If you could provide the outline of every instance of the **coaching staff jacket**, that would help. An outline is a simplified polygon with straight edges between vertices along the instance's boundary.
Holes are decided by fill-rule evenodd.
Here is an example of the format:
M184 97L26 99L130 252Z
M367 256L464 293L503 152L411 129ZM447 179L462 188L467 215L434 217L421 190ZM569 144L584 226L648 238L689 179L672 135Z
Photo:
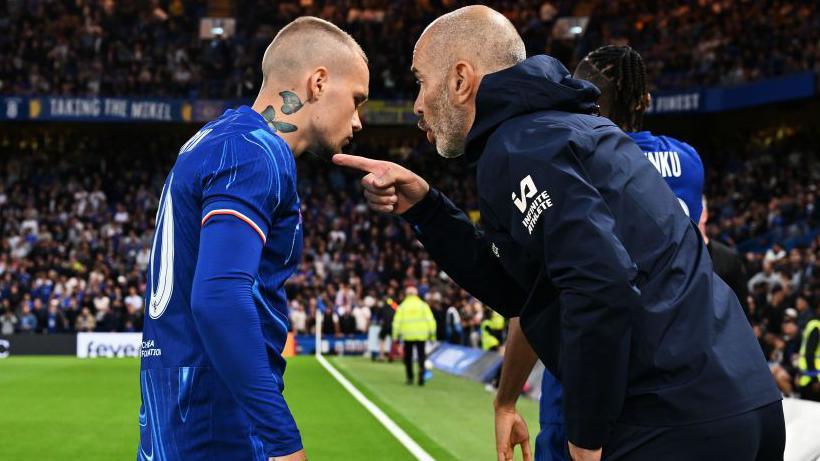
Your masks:
M484 77L477 94L475 121L467 139L465 158L476 167L483 230L478 230L460 210L435 189L403 215L434 259L459 285L507 317L520 316L522 328L542 361L562 382L567 437L577 446L593 449L603 446L615 424L654 426L681 425L712 420L749 411L781 399L763 356L736 296L713 271L712 262L697 228L683 212L673 192L631 139L607 118L593 115L599 91L590 83L573 79L556 59L542 55Z

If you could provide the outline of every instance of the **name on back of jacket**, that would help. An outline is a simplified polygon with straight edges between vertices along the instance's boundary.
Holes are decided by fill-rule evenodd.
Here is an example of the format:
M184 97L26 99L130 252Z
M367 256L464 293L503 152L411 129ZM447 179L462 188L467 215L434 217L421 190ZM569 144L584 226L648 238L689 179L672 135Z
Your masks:
M646 157L655 167L663 177L680 177L682 173L681 164L678 152L674 151L661 151L657 152L644 152Z
M520 181L520 197L513 191L512 198L514 205L518 208L521 213L525 213L522 224L531 236L537 222L544 210L553 206L552 199L547 191L538 191L530 174Z

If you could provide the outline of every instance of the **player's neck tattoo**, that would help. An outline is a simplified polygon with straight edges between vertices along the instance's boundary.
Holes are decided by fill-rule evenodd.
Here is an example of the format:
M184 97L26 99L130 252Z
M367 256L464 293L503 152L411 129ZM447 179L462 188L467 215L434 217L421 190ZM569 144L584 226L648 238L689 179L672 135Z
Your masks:
M271 129L275 132L289 133L298 130L297 126L280 120L276 120L276 112L272 105L269 105L261 114ZM279 93L284 102L280 109L283 114L290 115L296 113L303 107L301 100L295 93L286 90Z

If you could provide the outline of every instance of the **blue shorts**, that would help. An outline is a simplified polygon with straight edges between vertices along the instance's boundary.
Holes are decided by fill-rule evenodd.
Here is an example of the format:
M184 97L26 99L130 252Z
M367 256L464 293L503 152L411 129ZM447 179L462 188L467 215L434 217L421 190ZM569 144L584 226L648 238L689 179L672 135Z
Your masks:
M560 383L549 372L545 370L542 380L539 416L540 430L535 443L535 461L569 461L567 454L567 445L563 418L562 399L562 391Z

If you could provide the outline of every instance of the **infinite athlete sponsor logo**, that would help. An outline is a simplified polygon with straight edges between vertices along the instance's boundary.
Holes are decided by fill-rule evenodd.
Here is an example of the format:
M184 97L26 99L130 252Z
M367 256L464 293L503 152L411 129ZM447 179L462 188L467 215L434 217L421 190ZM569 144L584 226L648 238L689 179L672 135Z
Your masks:
M512 199L515 206L523 213L525 213L522 224L527 230L529 234L532 234L538 220L543 212L554 205L548 191L537 192L538 191L530 174L520 181L520 192L521 196L519 198L513 191ZM529 204L529 208L527 208L527 199L534 198Z

